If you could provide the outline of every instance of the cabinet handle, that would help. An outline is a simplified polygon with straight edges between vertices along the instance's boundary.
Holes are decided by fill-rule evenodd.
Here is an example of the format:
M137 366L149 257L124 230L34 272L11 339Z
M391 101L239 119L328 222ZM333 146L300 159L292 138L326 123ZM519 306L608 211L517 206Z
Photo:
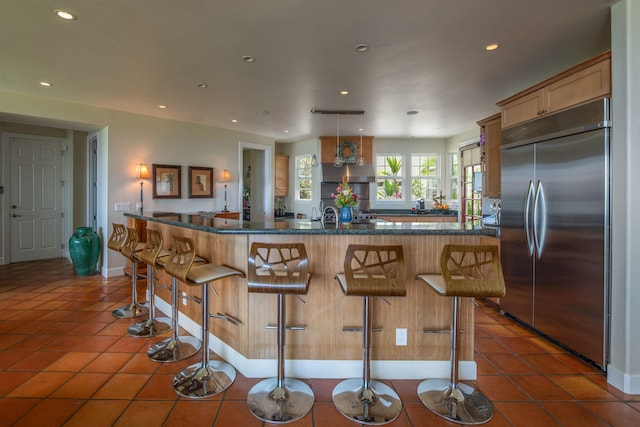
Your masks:
M538 110L538 115L541 115L546 113L547 111L547 109L543 109L539 111Z

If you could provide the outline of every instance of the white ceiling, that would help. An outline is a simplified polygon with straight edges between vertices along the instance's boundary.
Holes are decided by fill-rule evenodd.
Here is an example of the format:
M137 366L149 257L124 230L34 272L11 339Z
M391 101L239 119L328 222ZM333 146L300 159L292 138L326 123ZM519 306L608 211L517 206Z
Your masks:
M357 135L360 126L366 135L381 137L446 137L473 129L476 121L499 111L494 103L610 48L609 9L614 0L125 0L0 0L0 91L49 98L271 136L278 142L297 141L315 135L336 135L337 116L312 114L311 109L366 110L363 116L340 116L340 134ZM78 15L76 21L66 22L54 16L54 9L67 9ZM484 52L484 46L491 42L501 43L498 51ZM371 50L361 54L354 49L358 43L367 43ZM15 118L4 113L0 98L0 119ZM254 56L255 63L242 62L244 55ZM38 81L50 81L55 86L43 88ZM196 83L207 83L206 89L196 87ZM343 89L351 92L346 96L338 94ZM412 109L419 114L406 115Z

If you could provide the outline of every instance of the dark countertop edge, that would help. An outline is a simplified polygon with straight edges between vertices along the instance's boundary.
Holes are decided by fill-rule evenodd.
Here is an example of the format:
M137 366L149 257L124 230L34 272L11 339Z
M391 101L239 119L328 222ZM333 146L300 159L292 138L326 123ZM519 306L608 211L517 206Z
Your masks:
M481 235L496 236L496 229L479 226L468 226L464 228L453 228L455 223L419 223L421 228L408 228L403 224L396 224L391 228L362 229L358 228L347 229L341 228L337 229L333 228L324 229L318 228L264 228L263 223L256 223L219 219L230 224L224 227L216 227L190 223L180 220L169 219L170 217L186 215L198 216L197 214L189 213L161 213L159 217L142 214L125 212L124 216L136 219L183 227L200 231L221 234L287 234L310 235L333 235L337 234L356 235ZM258 228L251 228L252 225Z

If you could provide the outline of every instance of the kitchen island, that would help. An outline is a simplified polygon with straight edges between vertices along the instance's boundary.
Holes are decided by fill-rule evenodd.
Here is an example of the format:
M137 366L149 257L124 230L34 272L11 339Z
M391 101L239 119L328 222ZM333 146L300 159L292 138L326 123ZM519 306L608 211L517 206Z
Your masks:
M438 296L426 286L414 279L418 273L439 271L439 255L444 244L479 244L481 237L496 234L493 230L453 223L397 223L381 221L354 225L350 228L326 228L318 221L301 220L259 223L213 218L197 214L160 213L141 215L127 213L130 225L135 222L160 231L168 248L172 235L193 237L199 256L246 272L249 248L254 241L273 242L300 242L305 244L312 276L308 295L304 297L305 303L289 295L286 324L294 329L287 333L286 355L289 375L307 378L343 378L361 375L361 333L349 331L362 326L362 298L344 296L334 276L343 270L343 262L348 244L403 245L405 253L407 297L387 300L376 298L372 302L374 327L382 330L373 334L373 376L380 378L448 377L449 335L439 331L448 329L450 320L450 300ZM211 298L211 313L227 315L237 323L211 319L212 349L247 377L264 377L274 374L277 352L275 330L264 328L276 323L275 295L248 294L246 279L226 278L213 285L219 295ZM465 299L461 308L461 361L461 378L474 379L476 370L473 360L473 313L470 301ZM193 303L180 301L181 325L196 337L199 333L200 307ZM170 291L157 289L158 309L170 314ZM398 328L407 330L407 345L396 345L396 332ZM180 292L198 296L201 290L180 283ZM158 278L161 283L170 284L170 278L159 271Z

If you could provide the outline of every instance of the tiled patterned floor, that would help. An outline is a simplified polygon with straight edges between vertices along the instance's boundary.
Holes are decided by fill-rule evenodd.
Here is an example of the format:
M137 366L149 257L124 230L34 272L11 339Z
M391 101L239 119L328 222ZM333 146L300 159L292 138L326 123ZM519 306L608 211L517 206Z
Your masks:
M128 302L130 297L130 281L125 277L105 279L98 275L82 278L75 275L71 265L64 259L0 266L0 426L217 426L259 426L264 425L248 412L245 399L247 392L258 380L239 377L224 394L203 400L180 399L170 386L178 364L158 364L148 361L145 352L153 339L130 338L126 332L130 321L111 317L111 310ZM476 309L476 355L479 377L475 383L495 404L495 416L486 426L640 426L640 396L625 395L607 384L604 374L501 315L482 303ZM300 421L287 425L309 427L357 426L334 410L330 393L339 380L313 380L308 381L317 397L312 412ZM392 426L455 426L429 412L417 398L415 380L389 381L403 399L403 412ZM178 362L183 367L199 359L198 354L188 361Z

